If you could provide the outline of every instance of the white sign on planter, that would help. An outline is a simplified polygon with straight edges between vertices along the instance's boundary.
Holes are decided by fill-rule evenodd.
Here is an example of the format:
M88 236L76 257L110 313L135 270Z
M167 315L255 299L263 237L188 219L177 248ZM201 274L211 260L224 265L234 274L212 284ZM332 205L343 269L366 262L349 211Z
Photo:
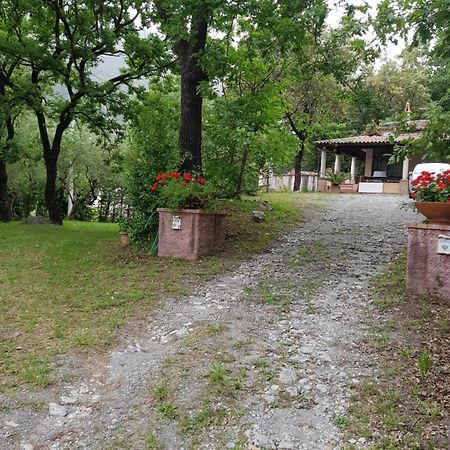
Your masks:
M172 219L172 229L176 230L180 230L181 228L181 217L179 216L173 216Z
M440 254L446 255L450 255L450 236L439 235L438 240L438 248L437 253Z

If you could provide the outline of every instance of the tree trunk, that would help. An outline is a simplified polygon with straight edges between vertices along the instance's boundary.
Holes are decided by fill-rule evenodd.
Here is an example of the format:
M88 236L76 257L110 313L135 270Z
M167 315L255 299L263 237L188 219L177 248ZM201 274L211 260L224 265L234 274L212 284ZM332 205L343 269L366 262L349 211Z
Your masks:
M8 190L8 179L7 175L6 162L0 159L0 222L6 222L12 220L12 214L11 207L9 199Z
M241 164L236 183L235 198L239 198L242 192L243 182L244 175L247 164L249 149L247 145L244 149L244 152L242 157Z
M12 220L12 212L11 203L9 198L8 187L8 179L7 172L6 161L0 159L0 222L7 222ZM6 145L13 141L15 135L14 122L10 115L5 122L7 132ZM0 89L0 95L4 94L4 89L2 86Z
M35 110L35 114L37 119L45 164L46 170L45 201L50 221L55 224L62 225L64 214L62 209L61 200L56 184L57 180L57 163L60 153L63 134L70 124L72 120L71 114L67 112L62 113L53 138L53 142L51 142L48 133L46 121L44 114L39 110Z
M63 221L63 212L61 207L60 198L59 194L56 188L57 174L57 159L52 154L48 155L44 155L46 171L45 198L47 208L50 221L55 224L62 225Z
M285 116L288 119L291 129L300 141L300 147L299 151L295 157L295 161L294 165L295 173L293 191L299 191L301 183L301 176L302 162L304 155L305 150L306 130L304 129L298 129L295 123L291 113L287 112Z
M302 164L304 153L304 140L301 140L299 152L296 154L295 159L295 165L294 163L295 171L294 182L293 191L298 191L300 190L301 182L301 178Z
M179 135L179 145L182 162L180 170L201 173L202 169L202 158L201 154L202 136L202 108L203 98L199 91L200 83L208 79L206 72L202 68L198 59L200 54L205 49L208 25L205 19L193 19L192 27L192 41L181 40L176 43L175 47L175 51L180 61L181 89L181 113Z

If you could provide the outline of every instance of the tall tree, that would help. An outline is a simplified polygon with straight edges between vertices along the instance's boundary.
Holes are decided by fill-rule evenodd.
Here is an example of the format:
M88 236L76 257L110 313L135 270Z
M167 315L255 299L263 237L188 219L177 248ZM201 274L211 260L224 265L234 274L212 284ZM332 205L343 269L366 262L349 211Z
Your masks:
M8 190L8 183L7 164L14 156L15 151L14 144L15 129L14 126L15 118L18 113L15 99L9 94L9 88L15 81L14 77L16 69L19 68L20 58L15 55L11 55L0 52L0 221L5 222L11 220L12 214ZM4 15L0 13L0 26L2 38L7 38L13 30L6 30L4 26Z
M163 43L154 33L144 40L139 35L137 21L144 3L142 0L123 0L116 2L74 0L69 3L58 0L3 0L0 6L0 13L3 23L10 32L0 34L0 51L7 55L20 58L20 66L28 68L29 77L23 82L11 84L8 89L34 112L39 130L47 177L45 189L45 199L50 220L58 224L62 223L63 216L57 190L57 164L64 134L74 120L79 120L104 131L118 131L117 116L122 112L126 96L120 86L126 85L131 86L132 81L158 70L167 62L164 58ZM94 72L104 58L125 57L128 64L120 73L105 78Z
M214 84L234 68L229 58L232 48L239 42L246 41L253 52L277 52L281 54L294 47L301 49L305 38L307 28L326 12L326 2L319 0L264 1L243 0L239 1L231 0L157 0L150 19L159 23L161 28L179 59L181 82L181 114L179 134L179 143L182 160L182 169L201 171L202 163L201 147L202 133L202 114L203 98L207 83Z
M293 54L296 62L285 83L285 90L286 108L285 119L293 134L298 138L299 148L294 161L295 176L294 181L294 191L300 190L302 163L307 146L311 147L311 142L318 130L318 124L322 123L322 132L329 129L329 123L333 116L338 120L342 115L342 102L339 96L343 86L347 85L357 68L373 58L376 53L365 41L366 21L356 16L357 12L366 13L366 7L349 7L338 28L329 30L325 25L324 17L316 17L316 26L311 29L302 52Z
M208 80L208 75L201 63L201 58L205 50L208 33L208 28L211 22L214 11L217 6L214 2L200 0L196 2L170 1L159 0L155 2L156 12L154 16L162 25L162 30L166 33L173 44L173 51L178 56L181 84L181 110L179 132L179 146L181 158L181 169L185 171L192 171L201 172L202 166L201 148L202 138L202 115L203 97L200 91L201 83Z

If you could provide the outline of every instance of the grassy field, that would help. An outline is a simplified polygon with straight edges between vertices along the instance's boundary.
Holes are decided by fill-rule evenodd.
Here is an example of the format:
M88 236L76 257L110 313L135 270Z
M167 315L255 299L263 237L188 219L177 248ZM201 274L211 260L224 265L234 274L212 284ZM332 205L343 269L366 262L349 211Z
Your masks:
M121 249L118 242L118 227L112 224L66 222L63 227L44 225L0 224L0 391L10 390L22 385L47 385L53 380L49 365L53 356L70 351L103 351L112 343L116 330L134 315L149 313L163 303L166 296L183 294L198 283L228 269L252 253L263 251L280 232L301 219L303 208L317 207L323 197L316 195L294 194L273 194L263 197L273 204L274 210L268 214L265 222L255 224L250 217L250 211L255 208L256 200L227 202L225 208L229 213L226 251L221 256L204 258L193 263L169 258L160 259L132 249Z

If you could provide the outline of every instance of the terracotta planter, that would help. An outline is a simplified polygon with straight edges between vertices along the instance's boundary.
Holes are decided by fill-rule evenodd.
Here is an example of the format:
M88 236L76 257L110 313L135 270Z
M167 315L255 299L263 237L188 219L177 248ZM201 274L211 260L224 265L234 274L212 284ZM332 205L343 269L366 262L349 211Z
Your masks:
M129 244L129 238L127 233L125 232L120 232L120 243L122 247L127 247Z
M340 193L340 185L331 184L330 188L330 192L333 193Z
M183 209L175 211L165 208L158 208L159 218L159 241L158 256L165 256L176 257L190 260L194 260L201 256L215 254L219 252L223 249L225 241L225 230L226 214L222 212L208 212L201 210L195 210Z
M422 214L428 219L429 223L437 223L450 224L450 202L445 203L443 202L416 202L415 205L417 210Z

